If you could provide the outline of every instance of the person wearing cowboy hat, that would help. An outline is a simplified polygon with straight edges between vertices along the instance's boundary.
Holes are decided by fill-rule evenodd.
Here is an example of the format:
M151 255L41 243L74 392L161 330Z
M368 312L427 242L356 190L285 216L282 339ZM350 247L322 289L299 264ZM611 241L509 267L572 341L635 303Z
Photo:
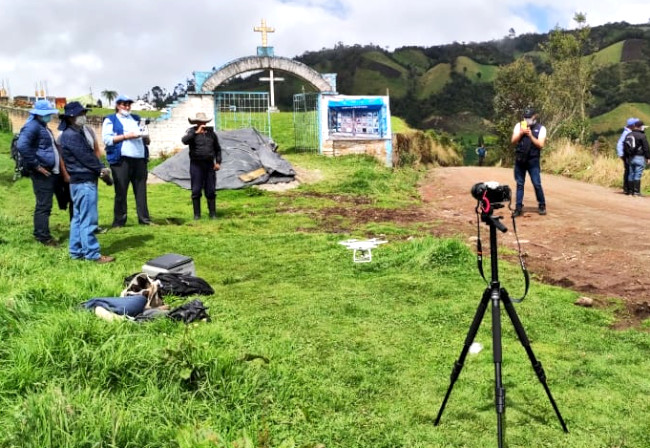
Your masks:
M188 118L189 123L195 125L188 129L182 139L182 143L189 146L191 190L191 196L193 205L194 219L198 220L201 216L200 200L203 191L207 201L210 219L216 219L216 171L220 170L221 158L221 148L217 135L212 128L205 125L213 119L207 117L205 113L199 111L194 118Z
M106 157L113 175L115 193L113 227L123 227L127 220L127 195L129 184L132 185L136 203L136 208L139 224L152 225L148 210L146 185L148 173L147 164L149 156L148 149L149 137L142 131L139 116L131 113L132 99L125 95L119 95L116 99L116 113L109 115L104 119L102 127L102 139L105 144Z
M79 102L75 101L66 105L59 128L62 132L59 138L63 157L70 179L70 190L74 210L70 226L69 251L71 259L94 261L98 263L113 262L115 258L100 254L100 246L95 233L98 226L98 195L97 180L101 178L110 185L110 170L104 166L95 153L94 144L84 131L87 110Z
M53 116L60 112L47 100L43 99L36 101L25 124L20 132L20 136L17 142L17 147L24 160L24 165L30 174L36 201L33 220L34 229L33 234L36 240L43 244L50 246L57 246L58 242L51 235L49 224L49 218L51 213L55 188L60 179L62 166L52 133L47 126Z

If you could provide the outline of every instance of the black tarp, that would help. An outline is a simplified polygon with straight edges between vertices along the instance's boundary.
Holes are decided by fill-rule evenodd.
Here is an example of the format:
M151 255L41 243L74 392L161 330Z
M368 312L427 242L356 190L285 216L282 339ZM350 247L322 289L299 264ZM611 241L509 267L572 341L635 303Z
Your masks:
M290 182L294 180L296 174L291 164L275 152L276 144L268 137L251 128L217 132L222 151L222 160L221 167L217 174L217 189L237 189L253 185L268 183ZM163 180L175 183L185 189L190 189L189 160L189 147L185 148L156 167L151 171L155 176ZM260 168L265 169L263 174L246 182L239 177L254 172Z

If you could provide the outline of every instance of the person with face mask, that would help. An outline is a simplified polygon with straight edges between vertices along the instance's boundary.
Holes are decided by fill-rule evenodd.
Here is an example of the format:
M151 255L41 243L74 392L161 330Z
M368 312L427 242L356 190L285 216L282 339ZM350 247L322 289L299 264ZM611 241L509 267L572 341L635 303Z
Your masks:
M60 157L55 145L54 136L47 126L53 116L59 112L47 99L36 101L25 124L22 129L17 144L18 149L24 160L24 166L30 172L30 176L36 201L33 220L34 229L33 234L36 240L47 246L57 246L58 242L51 234L49 224L49 218L52 210L54 191L61 175L61 166Z
M538 116L535 110L529 107L524 110L523 115L523 120L515 125L510 142L515 146L515 152L514 175L517 187L516 196L516 207L513 214L515 217L523 214L524 186L527 172L528 172L535 191L536 197L538 204L538 212L541 216L546 214L546 203L541 181L541 170L540 163L541 151L545 144L547 131L545 127L538 122Z
M104 119L102 127L102 139L105 144L106 157L113 175L115 193L113 227L123 227L127 220L127 194L129 185L131 183L135 198L138 222L144 225L152 224L148 211L146 183L148 174L147 165L149 155L148 151L149 137L142 130L139 116L131 113L131 107L133 100L124 95L119 95L116 99L116 113L109 115Z
M112 262L115 258L100 254L100 246L95 233L98 226L98 195L97 180L101 177L105 182L110 184L110 172L100 161L95 152L93 142L85 130L87 109L77 101L66 104L59 128L62 132L59 138L62 154L70 180L70 191L74 210L70 225L69 251L71 259L88 260L100 263Z

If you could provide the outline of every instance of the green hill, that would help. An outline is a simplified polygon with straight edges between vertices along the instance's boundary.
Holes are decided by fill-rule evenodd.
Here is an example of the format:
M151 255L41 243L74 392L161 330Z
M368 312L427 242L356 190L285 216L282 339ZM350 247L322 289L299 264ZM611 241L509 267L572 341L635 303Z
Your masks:
M476 82L493 82L497 73L498 67L491 65L480 64L473 60L465 56L461 56L456 59L455 70L456 72L465 76L469 79Z
M417 83L416 98L421 99L428 98L428 97L441 91L446 83L449 81L451 72L451 64L447 63L442 63L436 65L427 71L422 77L418 79Z
M597 134L616 134L620 133L628 118L633 117L641 119L646 123L650 123L650 104L644 103L626 103L620 105L611 111L595 117L591 119L592 130Z

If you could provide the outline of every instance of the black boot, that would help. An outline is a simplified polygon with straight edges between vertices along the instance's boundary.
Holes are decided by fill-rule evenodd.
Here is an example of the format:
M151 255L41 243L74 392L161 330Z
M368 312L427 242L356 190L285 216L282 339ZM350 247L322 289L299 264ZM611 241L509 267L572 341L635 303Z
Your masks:
M193 204L194 220L199 220L201 216L200 198L193 198L192 201Z
M639 180L633 182L633 186L634 190L633 194L636 196L641 196L641 190L640 192L641 186L641 181Z
M216 209L216 200L217 199L213 198L211 199L207 199L207 201L209 212L209 218L211 219L215 219L217 218Z
M629 195L633 193L633 189L631 185L632 183L632 181L625 180L623 187L624 193L625 195Z

